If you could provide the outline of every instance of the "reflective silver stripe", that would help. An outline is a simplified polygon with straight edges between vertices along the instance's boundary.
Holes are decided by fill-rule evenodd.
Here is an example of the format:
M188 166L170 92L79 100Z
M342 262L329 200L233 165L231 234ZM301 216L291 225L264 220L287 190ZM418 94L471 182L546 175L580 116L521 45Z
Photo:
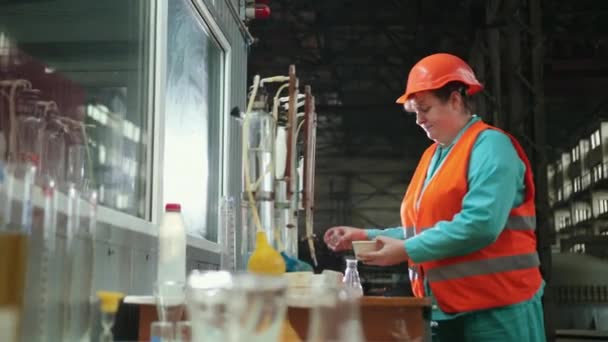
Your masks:
M409 265L408 268L409 277L410 281L413 281L421 278L420 273L420 269L419 265Z
M509 216L506 224L506 228L514 230L536 230L536 216Z
M516 230L536 230L536 216L509 216L506 223L505 228ZM411 235L407 235L409 230L411 229L412 236L414 236L415 232L414 228L406 227L406 238ZM421 232L429 228L432 228L433 226L426 227L421 229Z
M411 238L411 237L415 236L415 228L413 227L404 227L404 233L405 239Z
M540 261L537 252L533 253L502 257L459 263L430 269L426 271L426 275L431 282L462 278L472 276L489 274L531 268L540 265Z

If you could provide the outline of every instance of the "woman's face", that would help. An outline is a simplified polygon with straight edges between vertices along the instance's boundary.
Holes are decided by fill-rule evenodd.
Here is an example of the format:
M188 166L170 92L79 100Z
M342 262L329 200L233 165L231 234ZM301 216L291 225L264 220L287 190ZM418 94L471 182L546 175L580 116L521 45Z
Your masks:
M443 145L449 145L460 131L466 124L470 116L465 113L459 93L454 92L447 101L443 102L430 91L424 91L415 94L405 105L406 110L415 112L416 116L416 122L426 133L430 139Z

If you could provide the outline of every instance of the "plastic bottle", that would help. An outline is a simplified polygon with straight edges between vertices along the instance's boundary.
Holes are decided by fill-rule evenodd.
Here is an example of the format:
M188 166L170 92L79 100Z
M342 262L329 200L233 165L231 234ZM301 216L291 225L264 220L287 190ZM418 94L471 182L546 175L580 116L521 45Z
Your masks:
M363 292L357 267L357 259L346 259L347 266L345 272L343 279L343 283L344 285L352 295L359 297L363 295Z
M158 236L159 246L157 269L157 283L161 283L169 281L181 282L185 282L186 278L186 230L181 213L181 208L180 204L170 203L165 205L165 212L160 226Z

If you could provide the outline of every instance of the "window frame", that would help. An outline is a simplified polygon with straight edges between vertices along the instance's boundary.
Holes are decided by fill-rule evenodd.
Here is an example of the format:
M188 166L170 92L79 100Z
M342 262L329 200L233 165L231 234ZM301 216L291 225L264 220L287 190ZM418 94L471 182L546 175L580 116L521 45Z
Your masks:
M164 136L165 100L164 96L166 87L168 2L158 0L150 2L147 40L148 38L150 58L146 67L149 74L149 82L145 86L148 93L147 100L151 115L148 115L146 128L150 138L147 145L146 172L147 181L146 188L144 218L139 218L99 204L97 220L123 229L155 236L164 211L163 206L162 182L163 176L162 163L164 159ZM221 136L219 149L220 157L220 180L218 185L220 197L227 195L227 166L229 134L229 117L228 112L231 99L230 89L232 49L228 40L210 11L208 6L203 0L189 0L195 9L193 13L206 27L211 38L215 40L223 51L222 61L223 65L220 110L222 117L220 124ZM216 253L220 252L220 244L195 236L187 236L187 244L196 248Z
M163 135L158 133L164 131L164 120L165 97L160 95L164 94L166 73L166 50L168 7L167 1L153 0L142 14L147 16L145 23L146 31L141 42L149 43L148 57L142 67L147 73L147 82L142 85L141 90L147 93L142 103L147 105L148 114L142 128L146 133L146 157L144 218L135 216L101 204L97 206L97 222L110 228L113 234L116 230L138 233L138 237L143 239L147 236L157 236L159 223L163 213L162 190L162 166L164 146ZM220 197L228 194L228 149L231 136L229 135L231 118L229 112L232 101L230 90L231 81L232 47L209 10L208 6L201 0L189 0L195 7L201 20L205 25L210 35L223 50L223 73L221 77L221 97L219 113L223 116L220 121L221 139L218 148L220 155L218 188ZM220 250L219 243L188 235L187 244L197 250L218 254ZM31 197L32 205L37 208L43 208L45 199L41 187L35 186ZM57 190L57 212L67 214L67 198L65 194ZM25 195L16 191L11 198L23 202ZM79 206L84 209L89 204L85 199L79 198ZM103 243L113 243L105 235ZM16 186L21 189L21 185L17 180Z

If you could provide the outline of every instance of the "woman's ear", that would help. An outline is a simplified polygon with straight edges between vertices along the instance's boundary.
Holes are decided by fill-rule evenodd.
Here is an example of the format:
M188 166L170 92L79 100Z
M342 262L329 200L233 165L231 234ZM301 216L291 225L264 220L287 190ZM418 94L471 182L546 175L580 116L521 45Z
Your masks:
M452 110L459 111L463 111L465 110L462 95L457 91L453 91L450 96L449 101Z

